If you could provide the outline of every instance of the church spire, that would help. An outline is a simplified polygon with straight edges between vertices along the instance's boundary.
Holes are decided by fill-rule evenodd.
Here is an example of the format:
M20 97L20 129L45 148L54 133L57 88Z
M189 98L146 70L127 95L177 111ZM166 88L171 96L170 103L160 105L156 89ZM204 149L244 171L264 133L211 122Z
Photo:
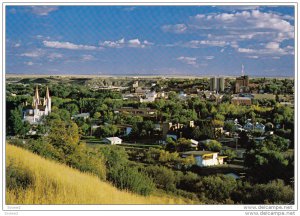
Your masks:
M36 86L35 95L35 100L36 98L39 102L39 95L38 90L38 86Z
M49 99L50 97L48 86L46 88L46 99Z

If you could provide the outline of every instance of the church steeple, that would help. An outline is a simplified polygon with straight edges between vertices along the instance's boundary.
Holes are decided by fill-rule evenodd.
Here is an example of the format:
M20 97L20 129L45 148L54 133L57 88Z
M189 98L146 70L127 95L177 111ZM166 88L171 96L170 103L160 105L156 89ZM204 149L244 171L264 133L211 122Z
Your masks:
M39 101L39 95L38 90L38 86L36 86L35 94L34 98Z
M41 100L40 102L40 99L38 91L38 86L36 86L35 95L33 99L33 105L36 110L40 104Z
M46 106L47 111L45 112L50 113L51 111L51 99L48 86L46 88L46 94L44 99L45 103L44 106Z
M48 86L46 88L46 99L49 99L50 97Z

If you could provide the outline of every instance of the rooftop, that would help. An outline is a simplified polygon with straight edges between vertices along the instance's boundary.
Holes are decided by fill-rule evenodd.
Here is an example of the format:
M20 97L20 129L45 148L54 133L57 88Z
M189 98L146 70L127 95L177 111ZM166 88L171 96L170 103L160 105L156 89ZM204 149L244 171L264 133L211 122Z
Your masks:
M219 152L205 151L190 151L181 153L183 155L191 155L198 156L202 156L210 154L218 153Z

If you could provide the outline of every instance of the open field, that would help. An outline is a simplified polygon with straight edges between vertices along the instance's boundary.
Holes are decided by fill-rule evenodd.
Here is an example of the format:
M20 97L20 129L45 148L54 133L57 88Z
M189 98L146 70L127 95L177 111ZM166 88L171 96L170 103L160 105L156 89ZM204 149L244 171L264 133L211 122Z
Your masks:
M97 177L87 173L83 173L79 171L53 161L47 160L39 156L29 152L21 148L7 144L6 147L6 173L8 173L6 179L8 182L6 193L6 204L193 204L188 200L164 196L160 197L156 196L151 196L145 197L133 194L126 191L121 191L106 182L100 181Z

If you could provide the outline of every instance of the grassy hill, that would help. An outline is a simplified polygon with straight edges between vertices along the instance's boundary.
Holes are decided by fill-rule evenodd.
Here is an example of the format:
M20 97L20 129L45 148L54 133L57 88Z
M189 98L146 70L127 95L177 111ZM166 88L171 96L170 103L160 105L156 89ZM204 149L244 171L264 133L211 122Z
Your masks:
M28 151L18 147L6 144L6 204L191 204L190 201L166 196L152 196L144 197L125 191L121 191L109 184L100 180L97 177L87 173L83 173L77 170L50 160L45 159Z

